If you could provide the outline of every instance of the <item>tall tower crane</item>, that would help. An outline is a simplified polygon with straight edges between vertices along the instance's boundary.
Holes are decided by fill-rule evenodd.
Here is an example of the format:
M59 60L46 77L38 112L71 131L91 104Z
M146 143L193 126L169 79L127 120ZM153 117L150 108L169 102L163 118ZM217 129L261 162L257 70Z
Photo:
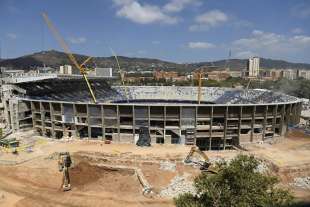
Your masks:
M48 17L46 13L42 13L42 16L44 20L56 39L75 67L78 68L86 83L89 91L94 103L96 103L96 99L92 88L86 75L87 74L85 70L85 65L91 58L92 57L87 58L82 64L78 64L77 60L76 59L71 52L65 41L60 34L56 28L53 24Z

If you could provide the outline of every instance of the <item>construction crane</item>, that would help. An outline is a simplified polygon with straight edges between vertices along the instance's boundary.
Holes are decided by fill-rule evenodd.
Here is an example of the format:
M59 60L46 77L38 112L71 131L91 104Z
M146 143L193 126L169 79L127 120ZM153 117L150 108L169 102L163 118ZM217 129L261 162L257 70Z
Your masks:
M79 64L78 63L76 59L71 52L65 41L61 36L57 29L56 28L53 24L48 17L46 13L42 13L42 16L48 27L51 31L56 39L75 67L78 68L86 83L91 96L95 104L97 102L93 91L88 79L86 75L87 74L85 70L85 65L91 58L92 57L87 58L81 65Z
M125 74L121 69L119 61L117 56L113 49L110 47L110 49L116 61L118 67L118 71L120 75L122 86L124 87L125 91L125 93L127 101L128 101L128 96L129 98L128 94L128 91L126 86L125 85L124 78Z
M63 191L67 191L71 190L70 178L69 173L69 168L71 167L72 161L69 152L61 152L60 154L59 152L58 163L58 167L60 172L64 172L63 173L62 187Z

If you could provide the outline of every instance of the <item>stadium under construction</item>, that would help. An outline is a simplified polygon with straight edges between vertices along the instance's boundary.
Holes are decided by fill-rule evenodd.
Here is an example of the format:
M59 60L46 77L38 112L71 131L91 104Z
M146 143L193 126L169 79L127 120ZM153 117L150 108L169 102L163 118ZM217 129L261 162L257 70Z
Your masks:
M85 82L81 79L49 79L36 81L12 84L3 92L4 111L7 123L11 130L16 131L26 128L32 127L43 136L55 138L70 137L76 137L82 139L97 139L123 143L135 143L142 128L147 129L150 135L152 144L189 144L196 145L202 148L211 150L228 149L241 144L268 140L283 136L286 132L288 125L298 123L303 103L298 98L266 90L256 89L242 89L228 88L202 87L200 92L194 87L162 86L119 86L111 87L104 79L92 79L91 84L98 102L93 103ZM200 103L196 100L199 92L201 99Z

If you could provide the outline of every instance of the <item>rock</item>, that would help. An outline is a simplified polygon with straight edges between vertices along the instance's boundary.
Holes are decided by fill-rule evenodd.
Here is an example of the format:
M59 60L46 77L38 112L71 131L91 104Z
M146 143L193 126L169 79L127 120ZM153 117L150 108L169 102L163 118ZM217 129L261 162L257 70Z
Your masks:
M296 177L298 178L294 178L294 182L291 184L297 187L300 187L301 188L310 190L310 177Z
M162 190L159 194L162 197L167 197L172 198L177 196L180 194L189 192L188 193L196 194L196 191L194 187L192 182L188 181L185 176L180 176L178 175L173 178L168 186Z
M160 168L161 170L175 172L176 170L176 164L168 161L160 161Z

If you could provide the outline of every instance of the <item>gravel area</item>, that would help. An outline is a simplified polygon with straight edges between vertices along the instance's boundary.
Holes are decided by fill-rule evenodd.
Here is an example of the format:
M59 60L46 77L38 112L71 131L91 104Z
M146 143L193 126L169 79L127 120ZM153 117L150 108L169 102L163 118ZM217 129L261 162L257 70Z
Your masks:
M196 191L193 185L193 183L187 180L187 176L182 176L178 175L173 178L168 186L162 190L159 194L162 197L167 197L172 198L177 196L180 194L188 192L194 194L196 193Z
M160 170L175 172L176 170L176 164L168 161L161 161L160 164Z
M294 182L291 184L294 186L309 190L310 190L310 177L296 177L298 178L294 178Z

